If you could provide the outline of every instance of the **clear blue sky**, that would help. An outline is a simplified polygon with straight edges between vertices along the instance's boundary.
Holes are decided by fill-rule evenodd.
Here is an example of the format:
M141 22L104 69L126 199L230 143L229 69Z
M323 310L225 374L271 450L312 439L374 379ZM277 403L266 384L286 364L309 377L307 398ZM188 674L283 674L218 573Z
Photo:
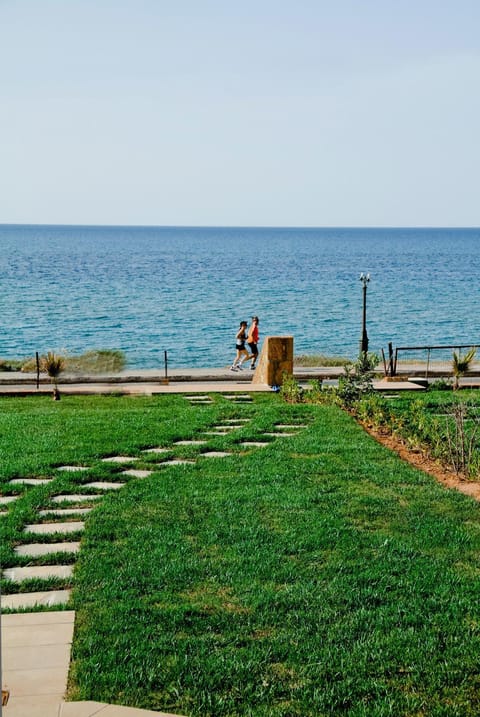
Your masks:
M72 223L180 225L359 226L479 226L480 116L480 1L471 0L183 0L0 0L0 223Z

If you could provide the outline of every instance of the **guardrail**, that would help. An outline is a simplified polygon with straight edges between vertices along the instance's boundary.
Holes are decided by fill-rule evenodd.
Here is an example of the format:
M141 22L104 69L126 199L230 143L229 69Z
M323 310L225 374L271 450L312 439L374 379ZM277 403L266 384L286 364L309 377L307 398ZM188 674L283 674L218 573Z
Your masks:
M465 344L443 345L403 346L396 347L394 351L391 341L388 345L388 360L382 347L381 351L384 365L385 376L390 376L392 377L397 375L397 370L398 356L399 352L426 352L426 359L425 378L428 378L431 355L433 351L457 350L459 353L461 349L467 349L478 348L479 344Z

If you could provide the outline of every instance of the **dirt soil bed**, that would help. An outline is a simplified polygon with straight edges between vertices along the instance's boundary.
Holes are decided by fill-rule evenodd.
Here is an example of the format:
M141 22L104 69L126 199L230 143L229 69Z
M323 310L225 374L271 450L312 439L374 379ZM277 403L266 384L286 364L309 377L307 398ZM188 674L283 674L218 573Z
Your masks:
M379 431L373 427L362 424L364 429L376 440L383 445L397 453L401 459L406 461L434 477L447 488L455 489L469 496L480 502L480 482L459 477L452 470L433 459L424 451L418 450L414 450L406 446L402 440L390 434Z

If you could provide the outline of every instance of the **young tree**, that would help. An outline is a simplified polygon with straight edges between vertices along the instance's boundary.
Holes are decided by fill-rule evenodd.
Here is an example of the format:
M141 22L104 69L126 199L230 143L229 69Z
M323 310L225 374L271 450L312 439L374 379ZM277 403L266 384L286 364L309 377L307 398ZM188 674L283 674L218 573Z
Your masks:
M454 378L453 389L456 390L459 388L459 379L465 375L469 370L471 366L471 363L476 353L476 348L472 348L463 356L461 356L460 352L453 352L452 369Z
M60 400L60 394L58 388L58 377L63 369L65 364L65 358L52 352L48 352L46 356L43 358L42 365L44 371L50 376L53 387L53 400Z

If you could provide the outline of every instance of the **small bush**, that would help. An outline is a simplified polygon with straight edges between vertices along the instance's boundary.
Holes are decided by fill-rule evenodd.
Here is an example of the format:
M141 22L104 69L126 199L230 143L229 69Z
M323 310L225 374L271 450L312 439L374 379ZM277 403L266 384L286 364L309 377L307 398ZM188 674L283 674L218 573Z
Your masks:
M352 408L356 402L365 395L373 391L373 378L375 374L375 369L379 360L377 354L361 354L355 363L351 363L344 367L345 375L339 378L339 385L337 390L337 394L340 404L347 408Z
M299 403L303 401L303 391L298 382L293 376L294 375L284 373L283 378L282 385L279 392L282 399L288 403Z

